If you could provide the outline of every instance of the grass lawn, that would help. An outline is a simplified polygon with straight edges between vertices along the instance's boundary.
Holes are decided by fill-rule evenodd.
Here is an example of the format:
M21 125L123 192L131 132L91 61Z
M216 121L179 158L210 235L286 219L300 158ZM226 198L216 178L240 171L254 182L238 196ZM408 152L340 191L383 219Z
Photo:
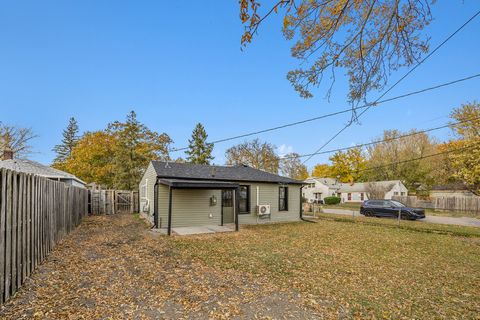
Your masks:
M398 227L396 220L365 218L322 214L318 223L300 222L296 223L242 227L240 232L186 237L168 237L152 231L137 215L87 216L80 226L61 241L12 299L0 307L0 319L285 319L358 319L363 318L410 319L477 319L480 312L480 229L402 221Z
M261 279L266 279L286 290L294 289L306 297L306 304L328 318L346 317L363 318L381 318L396 319L403 318L432 319L436 318L449 319L457 318L476 319L480 312L480 229L465 227L443 226L406 221L402 221L399 228L395 220L379 220L374 222L370 219L357 218L354 223L350 218L322 214L318 223L299 223L242 227L241 232L237 233L190 237L176 237L169 240L173 253L179 261L194 261L221 270L232 270L253 275Z

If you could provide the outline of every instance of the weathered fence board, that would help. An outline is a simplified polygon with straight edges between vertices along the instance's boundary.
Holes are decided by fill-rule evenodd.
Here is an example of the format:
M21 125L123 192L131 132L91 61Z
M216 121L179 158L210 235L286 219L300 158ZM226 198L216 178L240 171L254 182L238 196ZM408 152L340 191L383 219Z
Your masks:
M139 212L139 196L138 191L112 190L89 190L89 214L107 214L128 213Z
M480 197L474 196L452 197L433 197L430 201L418 199L416 196L394 196L393 198L407 205L407 206L416 207L427 208L437 210L456 211L471 212L480 214Z
M21 286L34 269L42 262L57 243L80 223L81 219L88 211L88 190L80 188L68 186L61 182L49 180L45 178L7 170L1 168L0 173L0 303L7 301Z

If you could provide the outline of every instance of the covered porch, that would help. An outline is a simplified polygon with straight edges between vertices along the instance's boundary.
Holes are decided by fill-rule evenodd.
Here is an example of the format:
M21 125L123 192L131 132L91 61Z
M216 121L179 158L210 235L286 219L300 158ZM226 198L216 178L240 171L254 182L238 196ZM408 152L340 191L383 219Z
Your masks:
M173 233L181 235L236 231L239 231L238 207L239 209L239 185L235 183L229 182L206 180L194 180L178 179L160 178L155 185L154 218L154 224L155 228L159 228L158 188L162 187L163 189L168 188L168 198L164 199L162 207L167 213L166 220L164 216L162 221L166 223L166 231L165 228L165 223L161 223L168 236ZM223 200L223 192L229 192L233 198L231 207L224 211ZM229 220L233 212L233 221Z

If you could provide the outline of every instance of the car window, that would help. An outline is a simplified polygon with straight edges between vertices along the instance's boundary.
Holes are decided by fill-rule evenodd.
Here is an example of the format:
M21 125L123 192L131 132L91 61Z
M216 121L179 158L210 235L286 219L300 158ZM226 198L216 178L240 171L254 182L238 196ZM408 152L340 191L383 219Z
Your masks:
M381 206L381 202L379 201L368 201L368 205L373 206Z
M398 207L405 207L405 205L397 201L393 200L390 201L393 206Z
M391 207L392 205L393 204L388 201L382 201L382 207L387 208Z

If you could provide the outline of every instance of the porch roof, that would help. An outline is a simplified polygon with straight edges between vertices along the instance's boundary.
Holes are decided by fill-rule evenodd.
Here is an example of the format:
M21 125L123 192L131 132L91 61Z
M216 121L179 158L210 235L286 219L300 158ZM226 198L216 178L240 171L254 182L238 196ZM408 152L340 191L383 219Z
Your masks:
M161 184L171 187L175 188L196 189L235 189L239 187L238 183L227 182L208 180L197 180L175 179L169 179L161 178L157 181Z

